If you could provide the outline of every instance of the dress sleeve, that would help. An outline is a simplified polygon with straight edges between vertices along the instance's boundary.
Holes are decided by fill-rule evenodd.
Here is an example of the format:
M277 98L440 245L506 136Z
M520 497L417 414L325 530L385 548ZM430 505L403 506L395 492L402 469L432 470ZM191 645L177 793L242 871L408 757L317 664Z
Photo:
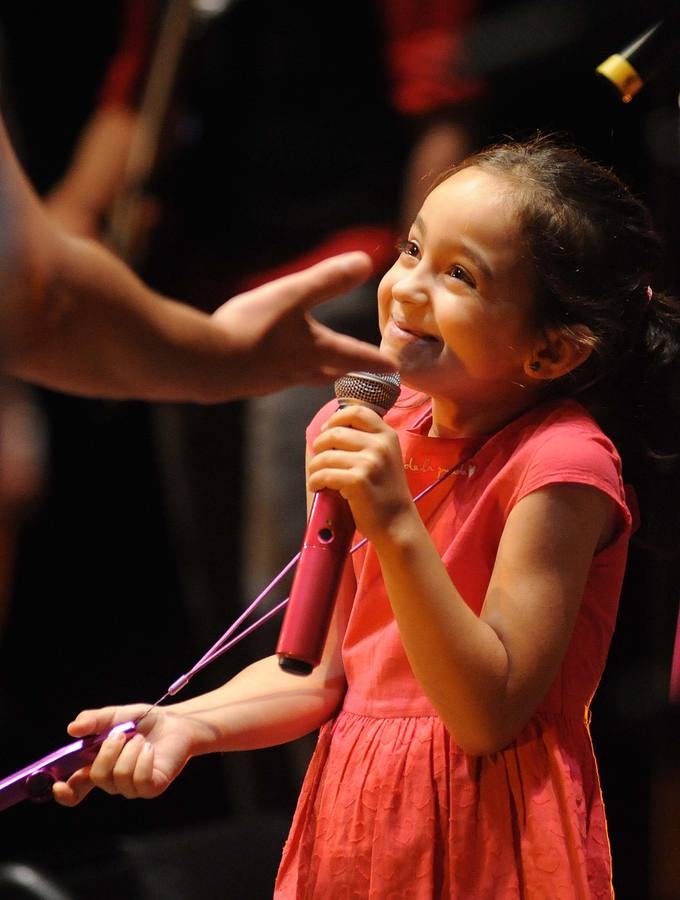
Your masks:
M551 484L566 483L589 485L606 494L618 508L621 528L637 527L637 507L634 492L623 483L620 458L616 450L607 437L593 426L585 425L556 428L548 432L531 452L519 479L512 501L513 505L530 493Z

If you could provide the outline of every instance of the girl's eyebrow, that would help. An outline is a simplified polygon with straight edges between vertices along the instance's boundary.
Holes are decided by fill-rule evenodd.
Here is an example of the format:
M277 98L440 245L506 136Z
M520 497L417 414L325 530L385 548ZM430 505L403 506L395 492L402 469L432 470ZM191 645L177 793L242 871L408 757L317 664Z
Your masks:
M464 252L468 255L473 262L489 280L493 280L493 272L484 258L469 244L465 241L461 239L461 243Z
M493 280L493 273L488 263L463 237L458 240L463 250L472 261L489 280ZM414 220L413 226L418 228L424 239L427 235L427 229L425 223L420 214L417 214Z

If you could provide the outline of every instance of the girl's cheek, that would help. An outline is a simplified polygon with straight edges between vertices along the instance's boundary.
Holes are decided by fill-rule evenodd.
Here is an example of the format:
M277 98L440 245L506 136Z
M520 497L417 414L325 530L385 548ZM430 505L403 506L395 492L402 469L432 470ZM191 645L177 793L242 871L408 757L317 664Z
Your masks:
M378 301L382 298L389 295L391 284L393 280L392 267L383 275L378 285L377 292Z
M381 280L378 286L377 293L377 302L379 323L381 330L385 320L389 314L389 310L391 297L391 292L393 280L388 272Z

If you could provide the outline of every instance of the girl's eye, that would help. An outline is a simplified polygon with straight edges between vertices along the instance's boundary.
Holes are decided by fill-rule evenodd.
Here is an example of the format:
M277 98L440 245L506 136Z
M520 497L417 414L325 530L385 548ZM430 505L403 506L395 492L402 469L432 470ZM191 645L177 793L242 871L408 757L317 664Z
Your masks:
M449 271L449 275L454 278L461 280L473 287L475 287L475 283L473 279L465 269L459 265L454 265Z
M413 257L418 257L419 249L415 242L409 239L404 239L397 242L396 249L401 253Z

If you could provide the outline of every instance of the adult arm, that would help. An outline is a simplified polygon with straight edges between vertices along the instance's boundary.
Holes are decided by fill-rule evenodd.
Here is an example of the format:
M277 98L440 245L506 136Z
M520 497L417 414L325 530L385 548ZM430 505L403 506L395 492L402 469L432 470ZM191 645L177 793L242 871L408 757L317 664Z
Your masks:
M353 368L385 371L395 365L372 346L333 332L315 321L308 312L314 305L348 290L369 276L370 262L364 254L353 253L334 258L230 300L211 316L153 292L123 263L98 244L69 234L50 219L19 166L4 128L0 122L0 294L3 304L2 332L5 371L24 380L71 393L103 397L212 403L273 391L294 383L321 383Z

